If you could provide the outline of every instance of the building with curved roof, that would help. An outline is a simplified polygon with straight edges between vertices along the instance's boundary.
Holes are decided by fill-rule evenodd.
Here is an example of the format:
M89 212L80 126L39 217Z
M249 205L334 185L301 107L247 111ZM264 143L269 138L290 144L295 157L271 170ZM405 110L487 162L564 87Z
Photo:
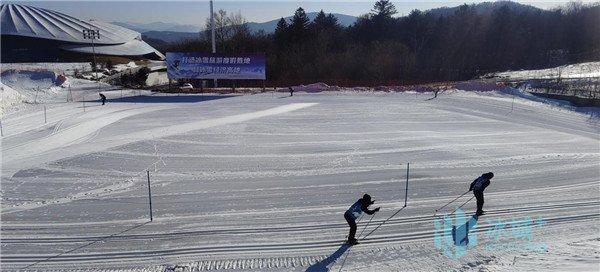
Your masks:
M131 59L146 59L163 60L165 56L143 41L140 33L117 25L92 20L84 21L59 12L20 4L2 4L0 9L1 23L2 62L30 62L90 60L90 54L125 57ZM84 30L90 30L99 34L99 38L89 40L90 36L84 37Z

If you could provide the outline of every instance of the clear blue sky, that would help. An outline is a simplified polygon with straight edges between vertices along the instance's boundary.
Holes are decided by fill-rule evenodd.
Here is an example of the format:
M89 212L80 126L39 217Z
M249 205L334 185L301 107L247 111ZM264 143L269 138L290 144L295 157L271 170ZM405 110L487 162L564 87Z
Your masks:
M17 1L4 1L5 2L16 2L54 10L82 19L95 19L109 22L113 21L143 23L160 22L195 25L203 27L206 18L209 14L209 8L208 1L121 1L56 1L52 0L40 1ZM357 16L369 12L375 1L355 0L348 0L338 1L334 0L318 1L269 0L265 1L235 0L214 0L215 10L223 9L229 12L240 12L248 21L257 22L263 22L291 15L297 7L302 7L309 12L322 10L326 12L339 13ZM409 0L411 1L392 1L401 15L405 15L414 9L425 10L445 6L455 6L465 3L471 3L484 2L471 0L453 1ZM567 1L549 0L540 1L528 0L521 0L517 2L548 9L567 3ZM595 1L582 1L586 3Z

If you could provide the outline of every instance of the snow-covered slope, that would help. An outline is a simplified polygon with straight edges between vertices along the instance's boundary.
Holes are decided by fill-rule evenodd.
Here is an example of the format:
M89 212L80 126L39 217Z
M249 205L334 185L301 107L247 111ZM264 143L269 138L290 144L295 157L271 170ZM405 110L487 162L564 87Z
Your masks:
M119 269L135 271L196 271L215 270L238 271L460 271L598 271L600 231L599 118L538 102L498 92L479 93L455 91L442 93L434 100L431 94L360 92L295 93L292 98L280 93L239 96L153 95L123 98L114 95L105 107L91 101L86 111L72 103L49 105L49 123L40 123L41 111L7 115L3 121L5 136L2 140L2 257L2 271L29 270L53 271ZM448 258L434 246L434 210L467 190L469 182L488 170L497 174L486 192L486 215L479 220L476 231L479 243L459 259ZM411 165L408 207L354 248L341 246L348 229L342 213L364 193L370 193L382 208L364 232L369 232L404 205L406 162ZM533 242L547 244L548 252L510 252L485 250L494 240L485 236L495 223L528 217L541 218L548 224L533 230ZM154 220L149 223L146 169L150 171ZM363 217L358 229L360 234L369 218ZM463 208L470 213L475 207L472 201Z
M86 63L12 63L10 64L3 64L0 73L0 83L2 87L2 92L0 98L0 119L6 114L13 113L25 114L32 112L43 110L44 106L48 107L59 104L68 108L73 107L73 103L68 106L67 102L95 101L99 99L98 92L107 93L111 97L115 96L114 92L117 88L111 85L90 80L81 79L73 77L76 71L89 71L90 65ZM140 94L145 91L123 90L119 89L116 95L120 97ZM136 67L135 63L115 65L115 71L121 71L129 68ZM63 75L66 81L59 80ZM77 106L83 107L83 103Z
M577 78L600 77L600 62L588 62L586 63L581 63L568 65L552 68L537 70L510 71L495 73L492 75L501 78L520 79L549 79L561 77L562 78Z
M21 94L10 87L5 85L1 82L0 83L0 117L4 115L5 112L15 105L20 103L21 102L23 98Z

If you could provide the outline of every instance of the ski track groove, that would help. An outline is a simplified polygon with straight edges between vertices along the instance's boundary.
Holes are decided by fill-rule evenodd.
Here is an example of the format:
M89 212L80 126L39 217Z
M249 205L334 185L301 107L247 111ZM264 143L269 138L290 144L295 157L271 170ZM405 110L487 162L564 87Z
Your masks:
M287 250L291 251L298 250L310 250L333 247L340 245L342 241L336 240L331 240L327 241L274 244L257 244L235 245L211 246L188 248L179 248L162 250L140 251L118 252L83 254L70 254L58 256L45 262L75 262L120 259L142 258L191 255L221 253L229 253L227 254L250 252L269 252ZM366 244L383 245L396 242L404 242L427 239L432 239L435 231L425 231L413 232L371 237L363 241L361 244ZM549 225L562 224L586 220L592 220L600 218L600 214L594 213L560 216L543 218ZM31 255L4 255L0 262L7 263L26 263L44 260L55 255L43 255L39 256ZM486 224L478 224L476 231L478 233L483 232L493 226ZM547 211L557 209L554 207L546 207ZM490 211L486 216L497 214L496 212ZM597 201L593 206L600 206ZM426 222L432 220L432 216ZM397 220L402 220L405 218L400 218Z
M314 225L294 226L275 228L265 228L233 229L192 231L180 232L128 235L123 235L112 237L109 240L150 239L155 238L167 238L181 236L214 235L239 234L266 233L300 231L312 231L336 228L347 228L347 224L343 223L335 223L337 224ZM600 201L585 202L535 206L490 210L486 213L489 215L503 215L536 211L536 212L560 209L577 208L593 206L600 207ZM6 238L6 236L0 241L4 244L19 243L62 243L85 242L90 242L105 238L105 236L75 237L55 238L56 237L18 238ZM400 217L387 221L386 226L430 222L435 218L433 215L423 216ZM371 224L376 225L383 222L383 218L378 220L373 220Z
M181 248L177 249L129 252L120 252L85 254L72 254L60 256L47 260L46 259L55 255L30 256L32 255L4 255L1 261L6 264L11 263L31 263L46 260L45 263L84 262L90 262L106 260L120 260L143 259L170 256L178 256L222 253L233 254L238 254L250 252L275 252L288 251L325 249L340 246L344 242L339 240L329 240L331 241L296 243L272 244L256 244L214 247ZM373 237L362 241L361 245L386 245L391 243L416 241L433 239L434 231L426 232L414 233ZM549 225L569 223L600 218L600 214L593 213L573 216L565 216L545 219ZM297 261L300 257L270 257L272 268L282 268L282 263L287 264L283 268L297 267L284 261L290 258ZM238 259L228 259L223 261L216 261L224 268L233 261ZM485 226L480 226L473 232L481 233L492 227L487 225Z

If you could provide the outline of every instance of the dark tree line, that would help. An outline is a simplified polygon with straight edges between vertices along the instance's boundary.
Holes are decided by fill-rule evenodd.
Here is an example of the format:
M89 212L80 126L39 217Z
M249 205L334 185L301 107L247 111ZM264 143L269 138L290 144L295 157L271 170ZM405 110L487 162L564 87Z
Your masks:
M340 84L378 84L422 81L463 80L494 71L540 68L584 61L600 60L600 4L589 4L571 3L563 7L552 10L543 10L510 2L496 2L486 9L481 9L481 5L462 5L448 13L432 11L426 12L415 10L405 17L394 17L397 12L391 1L381 0L376 2L371 12L358 18L356 23L348 27L340 26L335 17L322 11L311 22L302 8L298 8L290 21L281 18L274 33L268 34L263 32L253 33L244 25L239 25L224 38L219 39L219 52L233 53L238 52L250 53L263 52L267 55L267 78L274 82L305 83L319 81ZM210 43L208 39L187 42L169 47L167 51L201 51L210 52Z

